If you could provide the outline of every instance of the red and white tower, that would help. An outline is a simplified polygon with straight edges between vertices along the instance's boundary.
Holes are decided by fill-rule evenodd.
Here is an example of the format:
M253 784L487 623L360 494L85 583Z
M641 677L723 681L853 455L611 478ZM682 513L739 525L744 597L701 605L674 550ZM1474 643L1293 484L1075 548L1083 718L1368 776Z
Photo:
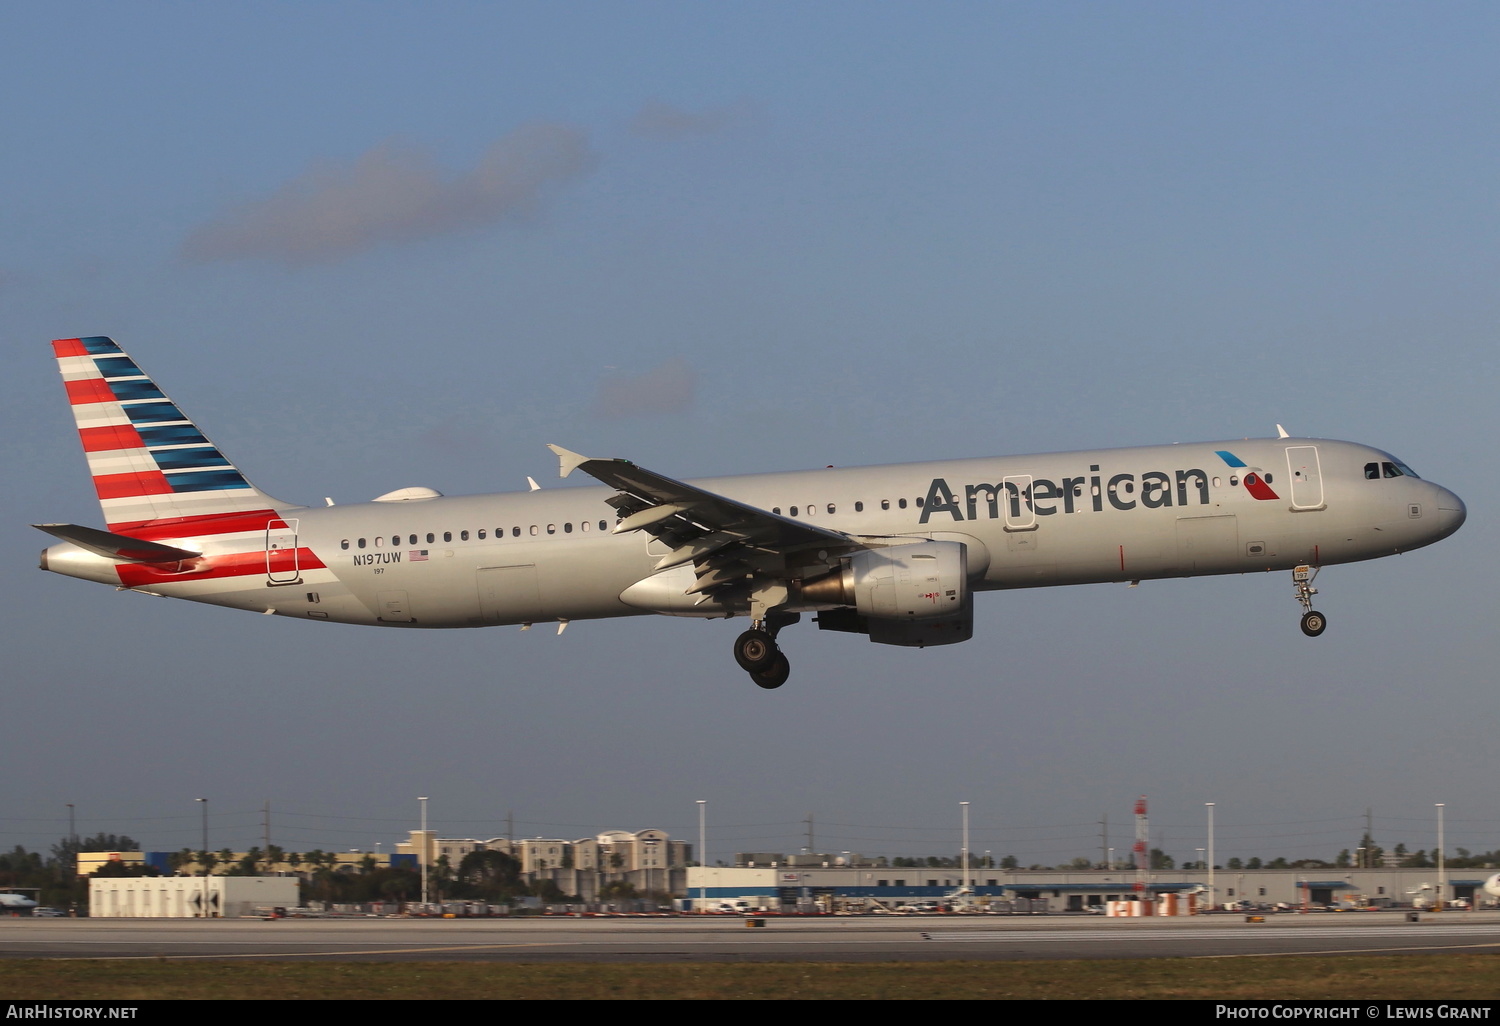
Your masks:
M1148 905L1152 902L1152 896L1148 890L1149 870L1149 825L1147 815L1147 800L1145 796L1140 796L1135 803L1134 813L1136 830L1133 848L1135 864L1135 875L1134 890L1136 900Z

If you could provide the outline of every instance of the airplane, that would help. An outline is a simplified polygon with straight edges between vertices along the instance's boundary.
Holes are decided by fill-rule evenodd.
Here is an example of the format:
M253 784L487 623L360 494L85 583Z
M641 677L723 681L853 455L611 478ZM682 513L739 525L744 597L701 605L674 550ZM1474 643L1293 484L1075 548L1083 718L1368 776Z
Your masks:
M0 893L0 913L7 914L17 914L35 909L38 905L37 901L31 899L15 893Z
M749 617L732 650L736 661L762 689L779 688L791 673L778 633L810 612L821 630L865 635L872 643L920 648L965 642L972 636L974 593L1036 587L1291 570L1304 635L1322 635L1327 618L1312 607L1320 568L1401 553L1442 540L1463 525L1467 509L1456 493L1421 478L1391 454L1359 443L1290 437L1278 424L1278 437L739 476L683 482L614 458L590 458L552 444L563 477L580 470L603 486L450 497L428 487L404 487L360 504L309 507L276 500L257 489L111 338L95 335L52 342L107 527L36 524L59 541L42 552L41 569L126 590L309 620L403 628L458 628L549 623L648 614L710 618Z

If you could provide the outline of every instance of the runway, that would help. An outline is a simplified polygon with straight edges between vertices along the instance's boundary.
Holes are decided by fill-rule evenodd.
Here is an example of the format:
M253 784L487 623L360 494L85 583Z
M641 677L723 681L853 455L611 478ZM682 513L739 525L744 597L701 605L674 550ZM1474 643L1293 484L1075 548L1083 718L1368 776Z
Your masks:
M335 961L679 962L684 961L881 961L1096 959L1171 957L1252 957L1276 954L1375 954L1472 952L1500 950L1500 913L1450 912L1407 923L1403 913L1278 915L1258 924L1227 916L1169 920L1055 918L936 917L768 918L764 928L750 928L738 917L639 919L524 918L492 920L317 919L288 920L0 919L0 958L99 959L310 959Z

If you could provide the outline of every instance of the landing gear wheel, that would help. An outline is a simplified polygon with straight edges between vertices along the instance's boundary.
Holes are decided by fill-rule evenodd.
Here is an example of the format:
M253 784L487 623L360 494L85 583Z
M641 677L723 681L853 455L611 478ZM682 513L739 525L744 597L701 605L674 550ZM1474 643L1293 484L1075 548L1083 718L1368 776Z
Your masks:
M768 668L779 653L773 637L765 631L752 629L741 634L737 639L734 646L734 657L741 668L753 674Z
M1306 636L1316 637L1322 634L1326 627L1326 618L1319 611L1309 611L1301 618L1301 629Z
M751 679L760 687L767 690L779 688L788 680L790 673L789 661L783 653L777 650L767 666L761 670L750 672Z

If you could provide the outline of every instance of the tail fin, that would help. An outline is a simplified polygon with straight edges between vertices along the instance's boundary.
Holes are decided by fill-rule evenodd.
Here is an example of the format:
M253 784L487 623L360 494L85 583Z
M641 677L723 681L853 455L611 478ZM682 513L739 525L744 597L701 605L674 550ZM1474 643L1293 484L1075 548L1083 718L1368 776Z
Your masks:
M112 530L126 530L154 523L188 520L285 506L256 489L110 338L94 336L52 342L107 526Z

